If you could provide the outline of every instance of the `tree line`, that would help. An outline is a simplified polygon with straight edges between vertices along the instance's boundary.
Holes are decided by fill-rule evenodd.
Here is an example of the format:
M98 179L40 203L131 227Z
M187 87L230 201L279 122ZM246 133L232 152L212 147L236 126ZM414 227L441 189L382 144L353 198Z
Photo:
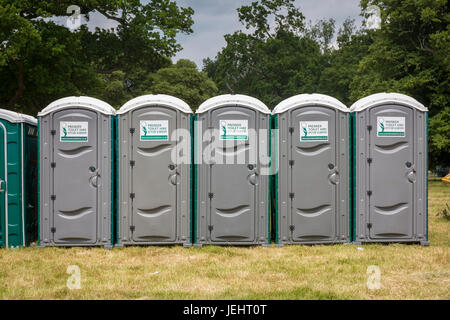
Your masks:
M236 9L243 28L225 36L226 44L213 59L205 58L201 72L192 61L182 59L175 63L170 60L182 48L175 39L178 33L192 34L194 9L181 7L173 0L151 0L143 4L138 0L67 0L49 1L27 0L0 0L0 107L34 115L53 100L70 95L89 95L106 101L117 108L130 99L142 94L157 93L171 94L183 99L195 110L204 100L221 93L241 93L257 97L271 108L284 99L300 93L323 93L335 97L348 106L360 98L376 92L398 92L410 95L429 108L429 137L430 167L450 166L450 22L448 0L361 0L360 5L364 23L358 28L353 20L348 19L338 27L333 19L309 23L293 0L260 0ZM53 17L70 16L66 9L73 4L80 6L82 15L88 19L95 12L114 22L117 28L91 30L84 24L74 31L53 21ZM379 17L379 25L375 28L368 26L374 7Z

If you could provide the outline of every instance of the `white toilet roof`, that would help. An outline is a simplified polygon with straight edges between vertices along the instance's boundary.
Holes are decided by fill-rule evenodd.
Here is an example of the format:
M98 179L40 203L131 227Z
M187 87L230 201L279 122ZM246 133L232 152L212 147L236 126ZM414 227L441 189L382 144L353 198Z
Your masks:
M0 109L0 118L8 121L14 123L28 123L33 125L37 125L37 119L31 116L4 109Z
M66 97L55 101L50 104L40 112L39 111L38 116L44 116L52 112L69 107L74 107L78 106L90 109L108 115L116 115L116 110L112 106L105 102L101 100L95 98L83 96L72 96L70 97Z
M268 107L264 103L257 99L246 95L236 94L237 95L228 94L220 95L209 99L202 103L199 107L196 113L203 113L215 108L228 105L238 105L248 107L256 110L263 113L267 114L271 113Z
M413 98L409 96L403 94L397 93L378 93L376 94L370 95L359 100L354 103L349 109L353 112L358 112L368 108L376 105L392 103L395 104L401 104L411 106L421 111L428 111L428 109L422 104Z
M350 109L348 108L341 102L335 98L327 95L321 94L300 94L286 99L278 104L273 110L272 114L279 114L284 112L292 108L295 108L301 106L314 105L318 105L331 107L339 110L345 112L350 112Z
M155 95L144 95L133 99L124 104L117 112L117 114L123 114L132 110L143 106L160 105L172 107L177 109L185 113L193 113L189 105L182 100L178 98L172 96L161 94Z

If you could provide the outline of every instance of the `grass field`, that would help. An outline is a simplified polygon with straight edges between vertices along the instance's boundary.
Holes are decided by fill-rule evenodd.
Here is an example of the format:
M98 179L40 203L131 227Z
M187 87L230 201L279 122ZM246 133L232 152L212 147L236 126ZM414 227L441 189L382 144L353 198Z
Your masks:
M44 249L31 248L12 250L0 249L0 299L450 299L450 220L437 215L450 201L450 186L438 181L429 181L429 247L414 245L364 245L359 248L354 245L310 246L292 246L264 248L260 247L246 248L206 246L201 249L176 247L134 247L110 250L77 248L69 249L48 248ZM71 290L65 285L70 275L66 272L69 265L78 265L81 271L81 289ZM372 265L379 267L381 274L381 289L369 290L366 284L368 279L367 268Z

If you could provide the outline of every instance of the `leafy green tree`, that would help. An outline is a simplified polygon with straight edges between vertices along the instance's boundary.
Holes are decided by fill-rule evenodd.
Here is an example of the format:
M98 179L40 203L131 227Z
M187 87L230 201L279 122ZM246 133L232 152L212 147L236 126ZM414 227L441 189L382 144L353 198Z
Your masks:
M325 57L325 61L320 77L319 86L317 91L335 97L349 107L355 101L350 98L350 86L356 73L357 73L361 59L367 55L369 46L373 42L371 33L366 33L356 29L354 25L354 20L347 19L337 33L337 49L324 52Z
M264 1L256 2L238 9L239 18L246 29L254 31L250 34L238 31L230 35L225 35L226 45L214 60L204 60L204 70L218 85L220 92L241 93L256 96L268 105L272 107L282 100L292 95L304 92L314 92L320 77L321 55L320 45L305 34L304 17L292 0L266 0Z
M449 28L450 18L448 0L361 0L361 6L367 17L367 9L372 5L377 5L380 9L382 23L380 29L373 32L373 43L369 46L367 54L361 59L358 70L351 83L351 100L355 100L370 94L383 91L405 93L415 98L429 108L430 124L430 158L432 167L450 157L449 131L446 123L442 123L439 130L437 124L448 118L448 109L450 105L450 85L449 81L450 69L449 61L450 51L450 37Z
M103 89L119 101L119 85L115 71L124 72L127 78L133 78L138 83L150 73L171 64L168 58L181 49L175 38L179 32L191 33L193 9L179 7L174 0L151 0L145 3L135 0L118 0L114 1L94 0L72 0L48 1L26 0L17 1L9 0L0 0L0 83L5 84L0 87L0 105L15 110L34 114L53 100L68 95L86 94L99 97L104 96ZM81 13L88 18L91 13L96 11L117 23L116 29L91 31L85 26L71 32L64 26L56 25L50 18L57 16L68 16L67 9L70 5L78 5L81 9ZM114 83L107 83L110 78Z
M335 19L330 19L328 20L319 20L316 24L311 24L309 28L306 30L306 34L320 45L322 52L328 54L332 51L333 47L332 46L332 40L335 34Z
M429 130L430 134L429 141L430 165L431 168L434 168L439 165L446 167L450 167L450 158L449 154L450 146L450 107L446 105L446 107L434 116L429 120Z
M183 100L195 111L200 104L206 100L218 94L217 85L209 78L205 72L198 71L195 63L191 61L183 59L180 59L177 63L169 67L160 69L155 73L150 75L148 80L150 85L147 92L154 94L166 94L175 96Z

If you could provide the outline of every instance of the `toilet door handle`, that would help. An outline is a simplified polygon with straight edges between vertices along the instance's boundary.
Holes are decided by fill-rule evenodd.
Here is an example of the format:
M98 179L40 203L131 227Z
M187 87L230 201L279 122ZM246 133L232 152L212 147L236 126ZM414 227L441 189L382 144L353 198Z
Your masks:
M180 174L177 172L173 173L175 174L170 175L169 180L172 185L177 185L178 183Z
M92 172L93 174L89 179L90 184L94 187L97 188L99 184L99 180L100 176L99 169L96 169ZM93 170L91 169L90 169L91 171ZM92 166L91 168L93 168Z
M249 175L248 178L249 182L253 185L256 185L258 181L258 175L257 173L253 173Z
M339 183L339 175L338 171L334 171L334 172L330 174L328 178L331 183L335 185Z
M6 184L4 180L0 180L0 192L5 192L6 190Z

